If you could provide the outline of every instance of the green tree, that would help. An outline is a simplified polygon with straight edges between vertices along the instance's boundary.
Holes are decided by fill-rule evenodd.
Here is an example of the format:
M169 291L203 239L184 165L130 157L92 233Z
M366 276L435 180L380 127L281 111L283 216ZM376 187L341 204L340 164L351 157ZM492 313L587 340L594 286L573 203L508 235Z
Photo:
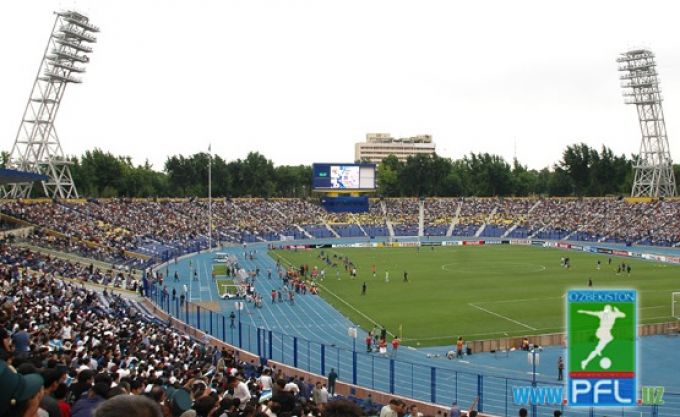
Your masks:
M430 196L448 196L448 191L450 178L449 177L453 169L451 160L447 158L442 158L435 154L431 159L431 165L430 172L431 174L429 182L430 189L427 195Z
M550 181L548 187L548 192L550 196L569 196L573 194L574 187L573 184L572 179L568 172L563 169L559 167L555 167L554 171L550 178Z
M126 171L131 165L129 157L117 157L108 152L107 153L97 148L91 151L86 151L79 161L77 159L71 169L76 187L80 189L80 194L95 197L113 197L118 196L124 185L124 175Z
M562 159L559 163L560 168L570 177L574 192L579 196L586 195L591 189L591 168L596 163L599 158L598 152L584 143L574 145L568 146L564 152Z
M7 168L8 163L9 165L10 156L9 152L5 151L1 151L3 152L0 152L0 168Z
M432 195L433 183L432 177L433 159L431 156L424 154L416 154L418 155L408 157L403 167L398 176L403 191L403 195L407 196L422 197Z
M380 195L387 197L396 197L401 195L401 186L399 180L400 173L403 168L403 164L398 159L395 155L390 155L384 159L378 166L376 174L378 191Z
M526 166L521 165L516 158L513 161L512 175L513 189L513 195L518 196L527 196L531 194L535 194L539 175L538 171L532 170L528 170Z
M486 153L482 154L476 154L472 153L462 159L466 165L469 171L468 188L470 195L481 196L507 196L512 194L513 186L512 174L509 164L500 156Z
M537 172L536 181L534 187L533 193L540 195L548 195L550 191L550 187L553 174L547 167Z
M279 166L274 169L275 195L281 197L305 197L309 195L311 179L312 175L311 166L297 165L299 166Z

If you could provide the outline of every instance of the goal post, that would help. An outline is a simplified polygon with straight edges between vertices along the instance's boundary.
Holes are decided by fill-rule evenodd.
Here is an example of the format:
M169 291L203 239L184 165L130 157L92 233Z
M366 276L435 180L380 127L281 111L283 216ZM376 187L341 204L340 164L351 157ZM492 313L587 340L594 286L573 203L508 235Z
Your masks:
M227 298L235 298L244 296L246 292L246 285L235 284L219 283L218 286L218 293L219 297L224 299Z
M680 292L673 292L672 295L672 317L676 319L680 320Z

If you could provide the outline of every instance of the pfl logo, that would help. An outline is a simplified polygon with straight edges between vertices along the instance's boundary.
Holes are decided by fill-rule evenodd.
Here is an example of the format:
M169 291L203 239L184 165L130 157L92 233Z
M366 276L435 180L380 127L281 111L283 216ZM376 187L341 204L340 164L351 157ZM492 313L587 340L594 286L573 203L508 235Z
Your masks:
M568 402L570 406L579 407L636 406L636 354L637 294L635 290L605 290L601 291L583 290L568 291L567 301L568 355Z

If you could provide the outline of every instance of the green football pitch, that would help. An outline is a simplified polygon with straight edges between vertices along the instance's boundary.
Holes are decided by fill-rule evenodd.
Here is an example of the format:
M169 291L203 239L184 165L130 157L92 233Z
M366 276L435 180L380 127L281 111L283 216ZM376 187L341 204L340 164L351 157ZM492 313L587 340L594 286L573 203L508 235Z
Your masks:
M594 288L633 288L639 291L639 315L641 324L672 321L672 292L680 290L680 267L626 258L610 257L603 255L527 246L490 245L479 247L465 246L428 248L350 248L324 249L338 267L326 266L319 257L321 250L277 251L269 252L274 259L279 258L286 264L297 266L307 264L311 270L315 266L326 269L326 278L320 285L320 294L340 312L365 329L372 329L376 323L385 326L392 334L401 334L405 344L425 346L451 345L459 335L468 340L496 339L504 337L562 332L564 328L565 293L569 289L586 288L590 277ZM358 277L352 280L340 259L346 256L356 265ZM617 266L623 262L631 265L631 274L617 274ZM571 268L560 267L561 257L571 258ZM408 282L403 281L404 270L408 273ZM364 281L366 285L366 295L361 295ZM389 283L385 279L385 272L389 272ZM372 273L373 264L376 270L376 278ZM602 263L597 271L597 260Z
M227 272L227 268L226 264L213 264L212 267L212 273L216 276L226 276Z

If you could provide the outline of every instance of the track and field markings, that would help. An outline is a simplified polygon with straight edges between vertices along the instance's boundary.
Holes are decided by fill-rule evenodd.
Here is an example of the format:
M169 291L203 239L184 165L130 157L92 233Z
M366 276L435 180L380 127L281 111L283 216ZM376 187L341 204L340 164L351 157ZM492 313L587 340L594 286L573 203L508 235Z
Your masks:
M203 277L201 277L200 284L200 289L201 293L205 291L209 294L211 303L214 299L213 292L213 287L216 287L215 283L211 282L212 276L208 271L207 262L203 261L202 260L201 265L204 272L204 276L206 280L208 285L203 286Z
M337 295L328 289L321 283L317 283L318 286L333 296L341 302L363 317L371 323L377 326L382 326L378 322L374 320L350 304L342 298ZM276 255L282 259L291 266L294 265L286 258L280 254L276 253ZM397 336L389 331L386 332L392 336Z
M492 311L476 305L472 303L467 304L471 306L487 313L506 320L514 323L534 331L538 330L538 329L508 317L494 312Z

